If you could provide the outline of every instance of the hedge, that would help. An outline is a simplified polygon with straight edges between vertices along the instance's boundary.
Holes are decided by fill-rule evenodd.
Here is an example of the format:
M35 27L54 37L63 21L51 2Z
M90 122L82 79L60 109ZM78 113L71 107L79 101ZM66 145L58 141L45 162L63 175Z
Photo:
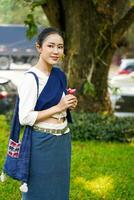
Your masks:
M109 115L103 115L95 113L86 113L80 112L78 113L73 113L73 123L70 127L72 134L72 139L75 140L90 140L92 139L97 140L108 141L112 141L129 142L133 140L134 136L134 117L121 117L123 118L116 117L112 115L108 116Z

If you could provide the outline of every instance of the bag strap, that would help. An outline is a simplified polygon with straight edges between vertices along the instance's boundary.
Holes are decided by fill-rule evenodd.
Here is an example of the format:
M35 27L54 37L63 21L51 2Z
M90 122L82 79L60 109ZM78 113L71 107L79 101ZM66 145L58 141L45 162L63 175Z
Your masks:
M14 114L13 116L11 130L10 135L10 139L15 140L13 141L19 142L19 138L20 134L21 125L19 121L19 97L18 95L16 100ZM37 75L33 72L30 71L26 73L30 73L34 75L36 81L37 87L37 97L38 99L39 91L39 81Z
M30 73L34 75L36 81L37 87L37 99L39 95L39 82L38 77L34 72L30 71L26 73Z

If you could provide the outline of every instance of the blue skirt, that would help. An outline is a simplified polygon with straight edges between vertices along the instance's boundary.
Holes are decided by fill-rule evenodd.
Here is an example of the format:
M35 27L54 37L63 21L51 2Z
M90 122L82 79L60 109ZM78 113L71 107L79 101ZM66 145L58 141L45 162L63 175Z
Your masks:
M69 192L70 176L70 172L71 150L71 134L69 133L58 136L46 133L42 133L38 131L33 131L32 136L32 144L30 170L30 175L28 185L28 192L26 193L22 193L22 199L25 200L69 200Z

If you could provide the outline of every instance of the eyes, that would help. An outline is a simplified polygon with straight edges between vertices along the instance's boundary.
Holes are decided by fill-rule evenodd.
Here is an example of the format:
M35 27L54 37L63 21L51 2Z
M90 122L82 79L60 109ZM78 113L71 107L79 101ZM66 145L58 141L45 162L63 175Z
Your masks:
M48 43L47 47L52 48L58 47L56 48L61 49L65 48L64 47L64 46L60 44L61 45L49 44Z

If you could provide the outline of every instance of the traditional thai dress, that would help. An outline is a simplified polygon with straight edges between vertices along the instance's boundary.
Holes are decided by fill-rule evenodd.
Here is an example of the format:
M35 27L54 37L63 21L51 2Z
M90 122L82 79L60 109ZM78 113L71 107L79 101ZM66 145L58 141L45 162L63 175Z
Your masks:
M67 127L67 123L72 121L71 116L69 110L59 113L58 117L63 117L67 119L61 124L48 124L44 122L35 123L38 112L39 111L47 109L59 103L60 99L66 94L67 83L66 82L66 78L63 72L59 68L53 67L49 76L45 79L44 74L37 69L33 67L30 71L34 72L37 76L39 81L39 95L37 100L35 92L31 92L32 88L29 87L30 79L33 79L33 87L36 88L36 83L33 76L27 73L24 81L29 80L29 85L27 81L27 89L24 94L24 100L22 94L24 89L22 85L19 89L20 100L19 111L19 116L21 124L28 125L32 127L32 134L30 160L30 171L28 183L28 192L22 194L22 200L69 200L70 169L71 153L71 137L69 128ZM35 103L31 102L31 107L27 109L26 113L21 110L22 107L27 107L23 105L25 103L26 97L25 93L29 93L29 98L27 101L31 101L31 96L34 95L34 102ZM52 133L41 131L45 129L52 130ZM57 117L56 115L53 117Z

